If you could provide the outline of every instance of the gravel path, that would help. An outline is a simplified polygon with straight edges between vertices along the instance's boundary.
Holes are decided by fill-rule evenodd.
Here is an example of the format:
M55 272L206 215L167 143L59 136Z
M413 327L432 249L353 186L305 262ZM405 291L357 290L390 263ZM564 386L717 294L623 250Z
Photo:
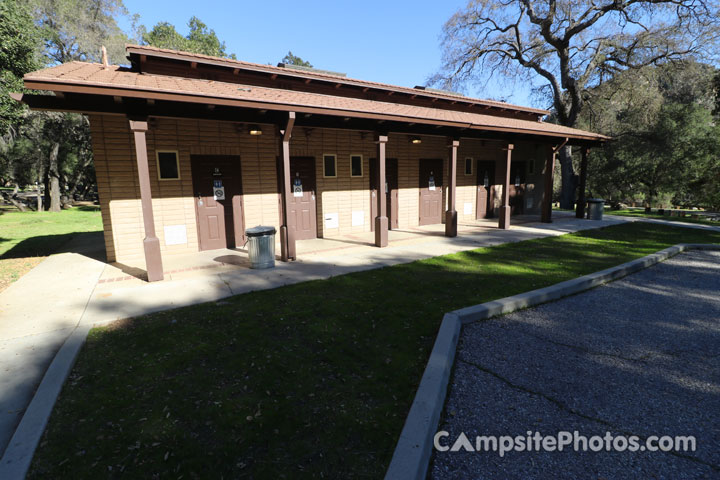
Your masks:
M573 297L464 327L440 430L450 433L441 443L451 445L463 431L474 445L476 435L525 435L529 431L552 435L560 431L578 431L583 435L637 435L644 439L651 435L695 435L698 450L691 452L509 452L502 459L496 452L436 452L430 470L434 479L531 478L720 478L720 252L696 251L681 255L626 278Z

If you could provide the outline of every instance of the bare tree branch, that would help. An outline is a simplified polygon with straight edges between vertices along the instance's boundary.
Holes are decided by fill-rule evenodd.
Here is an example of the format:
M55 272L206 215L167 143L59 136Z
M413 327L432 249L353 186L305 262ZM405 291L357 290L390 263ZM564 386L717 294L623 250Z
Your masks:
M624 70L641 68L691 57L701 61L717 63L720 53L720 0L578 0L559 2L551 0L471 0L467 7L459 11L445 24L443 32L444 68L431 79L448 87L461 87L469 82L483 82L496 75L512 78L540 79L552 93L552 105L558 121L567 126L575 126L590 90ZM563 196L571 186L565 177L574 173L571 164L569 170L563 169ZM561 165L569 162L567 155L561 155Z

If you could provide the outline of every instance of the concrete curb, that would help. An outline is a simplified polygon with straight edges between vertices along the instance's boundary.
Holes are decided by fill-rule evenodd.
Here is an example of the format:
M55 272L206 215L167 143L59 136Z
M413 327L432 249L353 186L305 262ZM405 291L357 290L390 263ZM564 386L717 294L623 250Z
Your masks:
M543 288L461 309L445 314L438 333L433 349L385 476L385 480L415 479L422 480L426 479L433 448L433 440L443 408L462 325L486 319L575 294L621 278L656 264L687 250L720 250L720 245L710 244L678 244L655 253L614 267Z
M70 373L80 350L92 325L82 325L75 328L65 341L48 368L9 443L0 462L0 478L6 480L24 479L28 471L35 451L44 432L56 401L65 381Z
M447 391L448 380L451 373L462 324L460 318L453 312L444 315L436 340L399 440L389 468L386 474L385 479L398 479L405 478L424 479L429 461L434 434L437 427Z

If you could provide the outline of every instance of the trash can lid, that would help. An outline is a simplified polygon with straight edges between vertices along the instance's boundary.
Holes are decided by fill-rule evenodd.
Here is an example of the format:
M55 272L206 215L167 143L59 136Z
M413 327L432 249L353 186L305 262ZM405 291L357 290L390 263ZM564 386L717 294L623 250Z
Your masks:
M272 235L276 233L275 227L271 226L257 226L250 228L246 229L245 233L249 237L255 237L268 235Z
M593 203L604 203L605 201L604 199L596 198L591 198L586 200L588 201L586 202Z

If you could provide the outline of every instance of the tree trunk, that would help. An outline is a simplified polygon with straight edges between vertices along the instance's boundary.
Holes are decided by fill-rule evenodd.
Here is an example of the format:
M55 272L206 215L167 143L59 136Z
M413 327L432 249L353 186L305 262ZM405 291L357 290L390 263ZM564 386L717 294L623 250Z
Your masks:
M654 204L656 203L656 199L658 194L655 188L651 187L648 188L648 189L646 201L647 208L651 209Z
M89 156L76 168L76 172L73 181L68 186L68 196L71 202L73 201L76 193L78 193L78 189L85 178L87 170L93 158Z
M49 156L48 172L49 194L49 211L54 212L61 212L60 186L60 178L58 164L58 160L60 144L56 142L52 147Z
M41 193L40 181L36 185L36 190L37 211L41 213L44 209L43 202L43 197ZM42 181L42 178L37 179Z
M578 184L578 179L573 167L572 160L572 146L566 146L561 148L558 155L561 168L561 181L560 204L560 208L570 210L574 209L576 196L576 192Z
M87 181L84 185L80 194L80 198L83 200L87 200L88 194L91 188L92 188L92 184L88 182Z
M28 210L27 209L26 206L14 198L16 196L14 195L8 194L4 192L2 192L2 197L4 197L6 201L7 201L17 208L20 212L24 212Z

